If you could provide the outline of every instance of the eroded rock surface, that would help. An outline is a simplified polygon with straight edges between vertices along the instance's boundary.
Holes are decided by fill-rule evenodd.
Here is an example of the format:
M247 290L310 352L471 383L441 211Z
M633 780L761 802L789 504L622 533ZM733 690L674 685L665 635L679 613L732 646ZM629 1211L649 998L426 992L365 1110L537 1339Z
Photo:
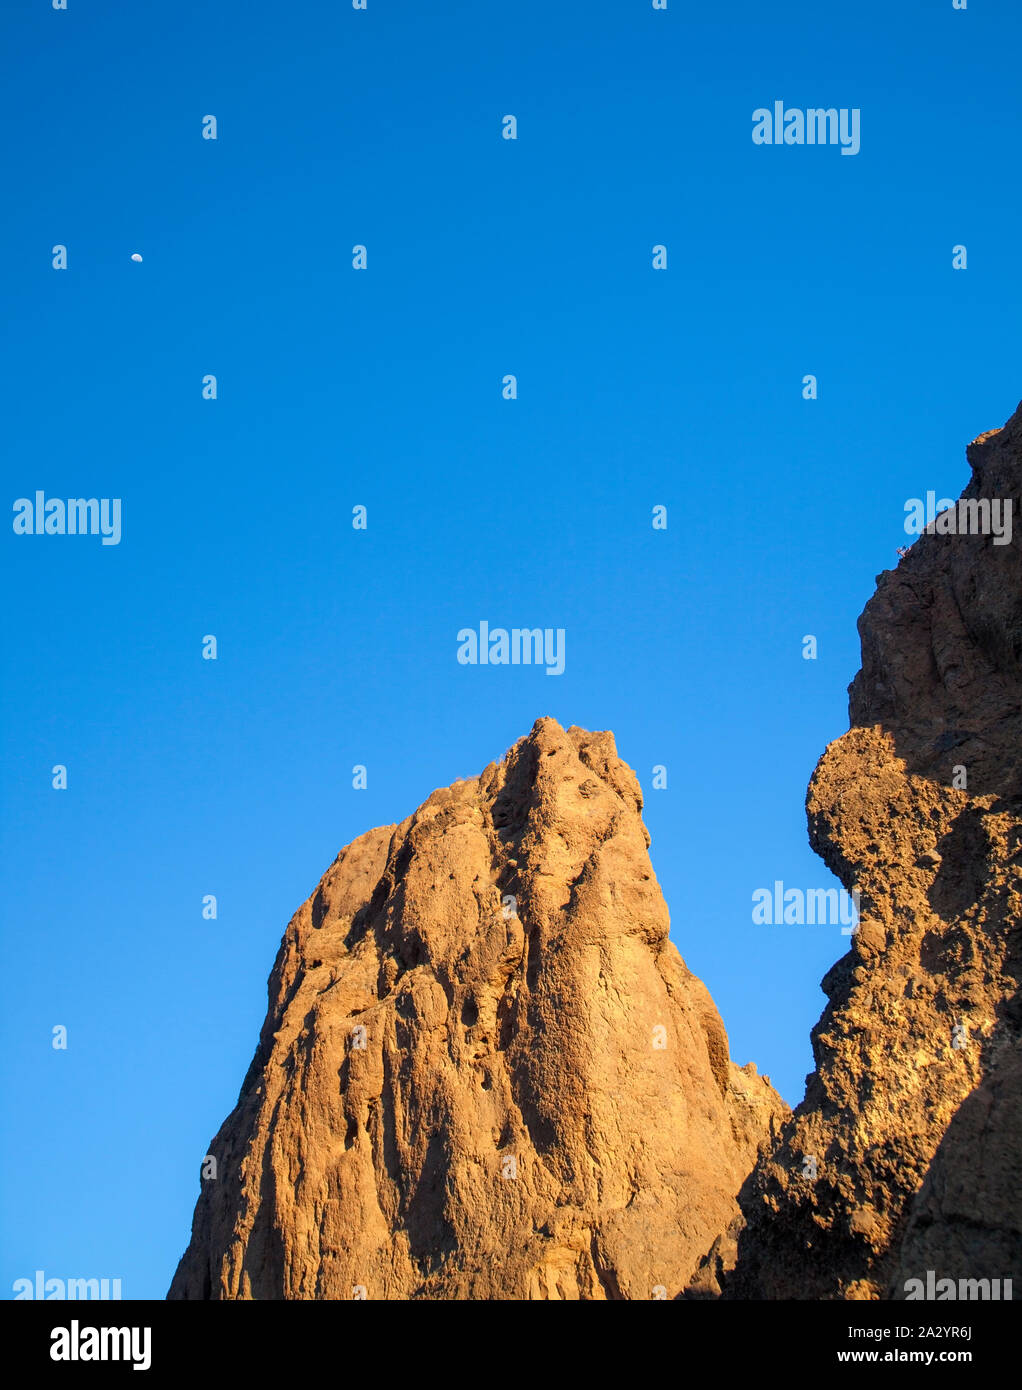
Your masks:
M746 1184L740 1199L747 1226L740 1236L738 1266L725 1285L728 1298L904 1298L906 1281L934 1270L939 1278L1013 1278L1022 1297L1022 1010L1018 993L1022 948L1022 406L1004 428L981 436L967 450L973 474L963 499L1012 499L1011 544L995 545L992 535L922 535L895 571L885 572L860 621L862 668L850 688L850 731L827 748L809 786L807 809L811 844L848 889L861 892L861 922L849 952L822 981L829 1002L812 1035L816 1070L807 1080L807 1095Z
M689 972L668 936L668 913L651 866L638 781L616 753L613 737L541 719L498 765L434 794L401 825L371 831L344 849L287 928L269 984L269 1012L236 1108L210 1145L220 1177L203 1182L192 1234L168 1296L188 1299L675 1298L689 1285L701 1257L739 1215L735 1196L763 1143L787 1109L754 1067L732 1064L723 1025L704 985Z

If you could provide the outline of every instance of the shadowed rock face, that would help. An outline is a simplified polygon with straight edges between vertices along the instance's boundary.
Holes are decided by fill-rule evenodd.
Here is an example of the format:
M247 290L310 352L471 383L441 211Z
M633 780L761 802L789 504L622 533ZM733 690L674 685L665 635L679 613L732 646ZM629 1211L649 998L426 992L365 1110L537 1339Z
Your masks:
M169 1290L171 1298L429 1298L674 1298L686 1290L701 1256L738 1216L735 1194L785 1107L765 1079L730 1062L726 1032L707 992L668 940L669 917L648 857L639 782L616 753L613 737L540 720L500 763L434 794L402 825L369 831L342 852L287 928L269 984L269 1012L237 1105L211 1144L220 1177L203 1181L189 1246Z
M807 1080L807 1095L744 1187L740 1200L746 1221L727 1297L806 1298L903 1298L908 1278L1012 1278L1022 1297L1022 1013L1018 991L1022 948L1022 407L1003 429L979 437L967 450L974 475L962 497L1013 499L1012 543L996 546L991 536L923 534L896 570L883 573L860 621L863 666L850 688L850 731L827 748L810 783L807 800L810 843L847 887L861 891L861 922L850 951L822 981L829 1002L812 1035L816 1070ZM807 1155L816 1158L817 1178L803 1177Z

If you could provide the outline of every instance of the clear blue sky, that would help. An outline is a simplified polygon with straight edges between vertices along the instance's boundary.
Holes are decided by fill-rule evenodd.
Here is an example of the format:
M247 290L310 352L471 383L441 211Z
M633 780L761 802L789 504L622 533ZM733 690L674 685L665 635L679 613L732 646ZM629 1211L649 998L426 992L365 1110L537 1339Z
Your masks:
M880 570L896 563L907 497L958 493L968 479L965 442L1006 419L1022 395L1019 275L1022 11L1016 2L717 5L641 0L378 0L301 4L34 4L5 16L4 505L24 496L122 498L124 539L2 536L8 627L3 685L5 970L2 1297L19 1276L122 1277L125 1296L162 1297L187 1241L202 1155L236 1098L265 1012L265 984L284 926L342 845L370 826L403 819L436 787L478 772L543 716L613 732L646 789L652 856L684 958L711 988L739 1062L753 1059L793 1104L801 1098L823 974L848 944L836 927L753 927L753 889L833 883L807 846L803 799L817 757L847 726L846 686L860 663L855 623ZM480 621L566 629L566 672L458 666L455 632ZM861 149L754 146L751 112L774 102L861 109ZM649 791L653 765L668 766L668 789ZM219 660L200 659L204 634L218 636ZM668 506L668 531L652 531L653 505ZM217 374L219 399L200 398L204 374ZM802 400L804 374L818 376L819 400ZM368 531L351 529L353 505L368 507ZM668 270L651 269L653 245L668 246ZM368 270L351 269L354 244L368 246ZM518 400L501 399L504 374L518 376ZM218 117L218 141L200 138L205 114ZM518 141L500 138L505 114L518 117ZM69 269L51 269L55 244L68 246ZM368 789L352 789L352 765L367 765ZM807 633L819 638L819 660L801 659ZM68 766L68 790L50 787L56 763ZM206 893L219 898L218 921L200 915ZM951 269L956 243L968 246L968 270Z

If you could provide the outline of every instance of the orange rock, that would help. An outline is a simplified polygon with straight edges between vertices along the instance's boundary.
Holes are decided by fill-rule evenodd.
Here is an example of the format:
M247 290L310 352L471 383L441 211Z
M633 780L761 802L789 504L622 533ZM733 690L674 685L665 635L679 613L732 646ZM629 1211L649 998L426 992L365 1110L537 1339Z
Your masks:
M850 688L850 731L827 748L811 780L807 801L810 842L848 889L860 891L864 925L822 983L829 1002L812 1035L816 1064L805 1098L744 1187L740 1200L748 1224L740 1236L738 1265L727 1281L727 1298L904 1298L906 1282L933 1270L953 1280L1022 1278L1022 940L1022 544L996 545L987 536L925 534L895 571L884 572L860 620L863 666ZM1010 499L1018 516L1022 491L1022 406L1003 429L980 435L967 449L974 476L962 497ZM811 1184L800 1175L804 1153L818 1156L818 1175Z
M704 985L689 972L668 936L668 913L650 862L638 780L617 755L613 737L541 719L498 765L434 794L401 825L370 831L344 849L287 929L269 984L270 1009L237 1106L211 1144L220 1178L203 1183L190 1242L168 1296L182 1299L675 1298L693 1283L712 1294L734 1251L726 1242L713 1268L696 1273L700 1258L737 1218L736 1192L785 1107L764 1078L731 1063L724 1027Z

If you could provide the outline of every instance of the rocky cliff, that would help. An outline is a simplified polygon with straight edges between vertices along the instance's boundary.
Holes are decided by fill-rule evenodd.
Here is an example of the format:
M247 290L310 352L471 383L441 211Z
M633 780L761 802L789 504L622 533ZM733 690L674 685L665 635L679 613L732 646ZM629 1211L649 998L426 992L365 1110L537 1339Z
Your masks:
M788 1111L764 1078L731 1062L725 1029L704 985L690 973L668 938L669 916L650 863L639 782L617 755L613 738L541 719L498 765L434 794L402 824L370 831L344 849L287 928L269 983L269 1011L238 1104L210 1145L218 1177L203 1180L190 1243L168 1295L179 1299L676 1298L689 1284L701 1255L718 1240L718 1268L728 1265L722 1234L739 1215L735 1197L768 1134Z
M967 449L973 474L963 499L1011 499L1014 528L1010 544L982 534L938 534L942 523L918 539L896 570L883 573L859 623L863 667L850 688L850 730L824 753L810 784L807 805L811 844L848 888L861 892L861 923L848 952L822 981L829 1002L812 1036L816 1068L803 1101L744 1187L740 1200L746 1222L728 1298L903 1298L910 1278L1012 1278L1022 1297L1022 1017L1018 991L1022 954L1022 544L1022 406L1004 428L980 436Z

